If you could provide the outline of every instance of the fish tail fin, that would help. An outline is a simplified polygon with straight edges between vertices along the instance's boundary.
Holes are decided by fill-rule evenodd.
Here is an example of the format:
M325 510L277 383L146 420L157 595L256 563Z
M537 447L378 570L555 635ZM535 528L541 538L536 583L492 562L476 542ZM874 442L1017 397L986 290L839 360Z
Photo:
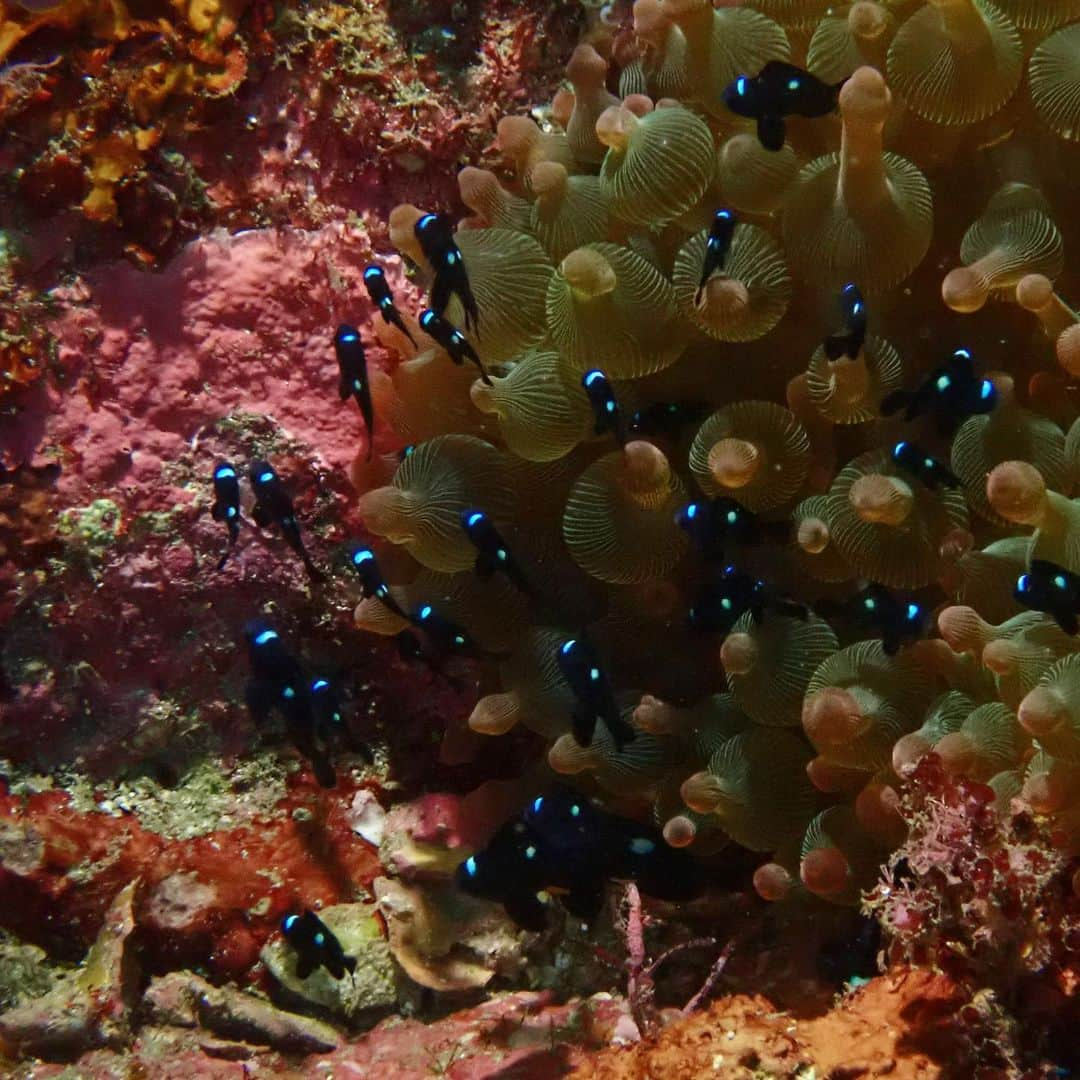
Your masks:
M579 746L586 748L591 745L595 728L595 718L590 711L580 707L574 710L572 718L572 729L575 740Z
M880 414L887 417L894 415L902 409L910 409L914 403L915 395L910 391L900 389L892 392L882 399L879 408Z
M313 771L317 781L321 787L328 789L336 788L337 777L333 766L329 759L323 754L318 754L311 759Z
M342 959L343 967L351 974L355 973L357 962L356 958L345 954Z
M1057 614L1057 620L1059 625L1064 632L1071 636L1075 636L1080 630L1080 621L1075 611L1066 610Z
M614 718L606 722L615 745L617 752L621 752L625 745L634 741L637 734L636 729L616 712Z
M963 487L962 482L958 476L951 470L943 466L941 467L941 481L944 486L951 488Z
M216 565L216 571L221 572L225 567L232 551L232 546L230 543Z
M757 119L757 133L759 141L766 150L774 153L779 152L783 149L786 131L783 116L767 113Z
M838 361L841 357L846 356L850 359L856 359L852 354L852 342L850 333L840 333L827 336L822 346L829 361Z

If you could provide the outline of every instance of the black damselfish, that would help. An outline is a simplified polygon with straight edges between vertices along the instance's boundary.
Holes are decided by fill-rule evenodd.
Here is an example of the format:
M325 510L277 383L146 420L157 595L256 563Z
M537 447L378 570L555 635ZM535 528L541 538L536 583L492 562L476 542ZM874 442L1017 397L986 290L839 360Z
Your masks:
M373 408L366 367L366 358L359 331L351 325L341 323L335 332L334 346L339 369L339 384L338 389L340 400L344 402L351 396L355 399L367 428L368 438L367 460L372 458L374 439L374 423Z
M416 341L412 336L394 302L393 296L382 268L376 265L370 265L363 271L363 280L370 299L378 308L385 323L397 327L416 347Z
M219 462L214 468L212 476L215 500L211 509L211 515L214 520L222 522L226 525L229 537L228 547L216 566L219 571L224 568L230 553L238 538L240 521L240 495L239 478L234 466L227 462Z
M740 76L726 87L722 95L723 104L737 115L757 121L757 137L765 149L775 152L782 150L785 139L785 117L795 115L808 118L824 116L836 109L841 83L829 85L799 67L779 60L770 60L756 77Z
M844 327L843 331L829 336L825 339L824 350L829 360L836 361L843 357L854 360L858 357L864 347L867 325L867 317L865 303L861 292L855 284L849 283L843 286L840 295L840 306L841 316Z
M721 496L711 500L697 500L681 508L675 515L675 523L686 532L692 542L708 562L722 562L727 556L727 548L732 544L750 546L762 543L767 534L773 533L786 539L789 527L782 523L762 523L757 515L729 496Z
M924 606L914 601L901 599L881 584L871 583L850 601L850 609L855 619L881 636L883 652L887 655L895 655L902 646L913 643L926 636L930 625L929 614Z
M351 552L349 558L360 579L364 598L374 597L381 601L386 607L406 620L409 616L393 597L378 564L374 553L369 547L357 546Z
M1018 578L1014 591L1014 597L1027 608L1051 615L1066 634L1076 635L1080 629L1080 577L1052 562L1040 559L1032 559L1029 570Z
M420 637L412 630L407 629L399 632L394 639L398 654L404 662L421 662L428 668L432 675L445 679L457 691L464 689L464 682L452 674L446 671L429 651L425 649Z
M695 304L699 303L706 284L713 273L723 269L737 223L732 211L725 209L715 211L707 240L701 275L694 299Z
M355 971L356 959L346 954L339 941L324 923L311 910L305 910L301 915L292 914L284 918L281 925L282 934L296 954L296 974L301 979L306 979L318 966L323 968L336 979L342 979L348 970L349 974Z
M467 894L499 902L518 926L538 932L546 927L546 909L537 894L542 891L556 895L567 912L588 921L596 917L602 907L605 884L610 880L635 880L646 895L669 901L686 901L702 893L705 878L696 860L684 851L669 847L657 829L609 814L567 789L561 787L533 800L526 808L503 824L489 843L459 866L454 877L459 888Z
M434 310L429 308L422 311L419 317L419 324L422 330L446 351L454 363L460 366L467 359L476 366L480 373L481 379L488 385L492 385L490 378L480 358L462 332L455 327Z
M962 482L943 463L925 453L917 444L907 441L901 441L894 445L891 455L893 462L906 473L919 481L932 490L937 490L942 487L960 487Z
M324 576L312 561L305 548L291 499L277 473L267 461L259 460L249 466L249 476L254 490L256 501L252 517L261 528L276 523L290 547L301 559L310 577L315 580L323 580Z
M625 446L626 434L621 410L612 385L604 372L599 369L592 369L582 376L582 385L588 397L595 420L594 431L597 436L609 432L614 435L619 446Z
M522 593L531 594L532 588L501 534L486 513L473 507L461 511L460 518L466 535L477 551L475 570L481 580L487 580L497 572L503 573Z
M374 754L368 745L353 737L345 723L338 684L336 680L320 676L310 679L308 689L316 730L323 739L341 734L347 738L351 748L359 753L369 763L374 762Z
M414 224L414 233L426 257L434 269L435 275L430 298L431 307L441 316L444 312L451 297L457 295L464 311L466 330L476 333L479 321L479 312L469 281L463 258L454 238L452 226L444 216L435 214L424 214Z
M244 627L252 676L247 686L246 700L253 717L260 724L274 709L278 710L284 719L289 737L298 750L311 764L317 780L324 787L334 787L336 782L335 772L329 758L326 743L327 734L313 706L311 690L313 680L309 679L302 665L286 648L278 632L263 620L254 620Z
M484 656L485 652L464 628L436 612L431 604L422 604L411 617L412 624L422 630L436 655L444 657L453 655L477 658Z
M997 392L991 380L976 375L972 354L966 349L961 348L954 351L946 362L933 370L915 391L897 390L886 396L879 408L883 416L890 416L904 409L904 420L910 421L927 413L935 415L940 431L948 433L970 416L991 413L997 402Z
M591 745L597 723L604 723L619 752L628 743L633 741L636 734L634 728L622 718L611 685L593 648L584 638L571 638L560 645L556 651L556 660L561 673L575 696L576 706L572 717L574 737L580 746L586 747Z
M809 616L806 606L781 596L775 588L763 580L728 565L713 579L700 585L694 604L689 610L689 624L696 630L711 633L727 634L742 615L749 610L755 622L761 622L767 610L804 620Z

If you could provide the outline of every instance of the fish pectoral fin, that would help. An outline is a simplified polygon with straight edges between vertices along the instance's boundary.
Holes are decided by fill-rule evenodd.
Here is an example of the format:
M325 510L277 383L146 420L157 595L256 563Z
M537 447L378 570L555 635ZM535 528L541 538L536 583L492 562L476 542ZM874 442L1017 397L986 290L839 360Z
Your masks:
M316 965L315 962L305 955L297 953L296 974L299 979L304 980L308 978L314 970Z
M263 528L269 525L272 520L272 516L262 504L256 502L251 515L253 520L258 527Z
M771 152L778 152L782 150L785 142L785 125L784 118L778 114L765 113L757 119L757 133L759 141L763 147Z
M574 885L567 893L560 897L561 905L571 914L587 922L592 922L599 914L603 906L604 894L604 885L602 880L596 880Z

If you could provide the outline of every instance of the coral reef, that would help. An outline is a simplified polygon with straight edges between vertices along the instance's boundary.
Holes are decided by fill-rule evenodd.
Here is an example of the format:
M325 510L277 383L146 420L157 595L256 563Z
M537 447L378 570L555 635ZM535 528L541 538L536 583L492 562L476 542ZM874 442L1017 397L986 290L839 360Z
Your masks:
M637 0L635 4L178 3L0 3L0 791L0 967L35 971L34 983L0 979L0 1051L24 1077L59 1075L65 1061L81 1075L237 1075L236 1069L362 1076L389 1063L403 1076L857 1075L1035 1077L1075 1068L1080 904L1080 417L1076 4L1070 3ZM650 821L700 869L704 896L678 904L609 889L592 924L541 894L547 925L521 929L501 906L458 891L453 872L558 778L624 821ZM340 696L330 785L253 706L241 629L253 617L271 620ZM281 478L312 563L261 524L245 488L235 547L212 514L211 469L267 461ZM300 976L281 919L316 910L358 969ZM780 70L797 97L809 76L819 75L826 108L795 101L748 118L727 107L743 79ZM334 326L358 326L374 424L338 396ZM380 318L361 287L367 264L382 267L405 329ZM378 561L385 588L356 576L358 544ZM864 983L879 956L890 970L828 1009L834 988ZM495 530L490 552L465 525L479 510ZM581 680L564 657L571 641L588 643ZM447 333L417 316L428 292ZM422 222L447 225L441 248L424 237Z

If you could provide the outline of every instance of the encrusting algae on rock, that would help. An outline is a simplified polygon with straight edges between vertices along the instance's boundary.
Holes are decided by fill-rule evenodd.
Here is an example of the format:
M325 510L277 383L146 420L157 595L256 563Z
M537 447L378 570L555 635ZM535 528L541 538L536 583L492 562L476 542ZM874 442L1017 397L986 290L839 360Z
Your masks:
M332 469L349 456L355 498L343 489L319 504L331 526L307 526L315 498L268 441L217 432L191 456L204 475L245 455L280 491L273 517L311 576L302 599L251 589L256 527L240 488L220 581L239 580L220 617L251 644L287 622L289 638L335 638L272 658L247 684L252 726L276 746L283 728L302 755L275 806L259 814L291 816L264 894L245 883L246 915L213 915L220 903L192 858L126 887L130 925L194 939L228 922L244 960L210 969L214 977L249 975L259 955L274 1006L235 988L202 989L203 971L147 994L157 1016L241 1057L238 1044L331 1055L373 1046L353 1034L407 1005L421 1016L479 1001L482 993L549 987L587 993L613 988L572 950L602 960L625 947L626 992L587 1031L552 1036L531 1064L559 1076L572 1066L566 1046L637 1040L717 988L769 994L777 1008L806 1011L809 994L792 974L831 956L830 928L839 926L841 983L878 960L940 972L918 1000L949 1000L950 1017L905 1022L942 1028L948 1051L892 1048L890 1060L833 1062L797 1035L712 1070L833 1068L829 1075L1046 1076L1080 1066L1069 1035L1080 973L1080 8L1066 0L643 1L602 10L570 55L551 109L502 101L483 121L495 134L450 185L467 214L443 213L422 182L391 186L366 215L375 239L331 249L348 268L294 303L319 308L298 338L297 369L314 377L338 339L342 400L355 396ZM57 535L103 576L131 526L104 484L58 518ZM74 1055L101 1045L123 1048L138 1014L101 1019L96 997L66 1048L40 1043L25 1002L0 1018L6 1052ZM4 874L39 885L61 840L5 803ZM177 10L219 61L237 34L245 6ZM377 856L348 828L341 798L390 805ZM411 703L379 733L350 719L356 701ZM136 165L91 171L104 210ZM131 846L162 850L145 823L110 841L139 865ZM368 649L363 697L341 671ZM150 950L158 977L180 979L158 941ZM91 968L59 975L40 1008ZM332 958L301 979L302 949ZM107 993L135 992L118 974L102 978ZM281 1012L318 1016L301 1032ZM629 883L616 919L612 882ZM30 4L2 25L30 26ZM443 735L437 763L420 747Z

